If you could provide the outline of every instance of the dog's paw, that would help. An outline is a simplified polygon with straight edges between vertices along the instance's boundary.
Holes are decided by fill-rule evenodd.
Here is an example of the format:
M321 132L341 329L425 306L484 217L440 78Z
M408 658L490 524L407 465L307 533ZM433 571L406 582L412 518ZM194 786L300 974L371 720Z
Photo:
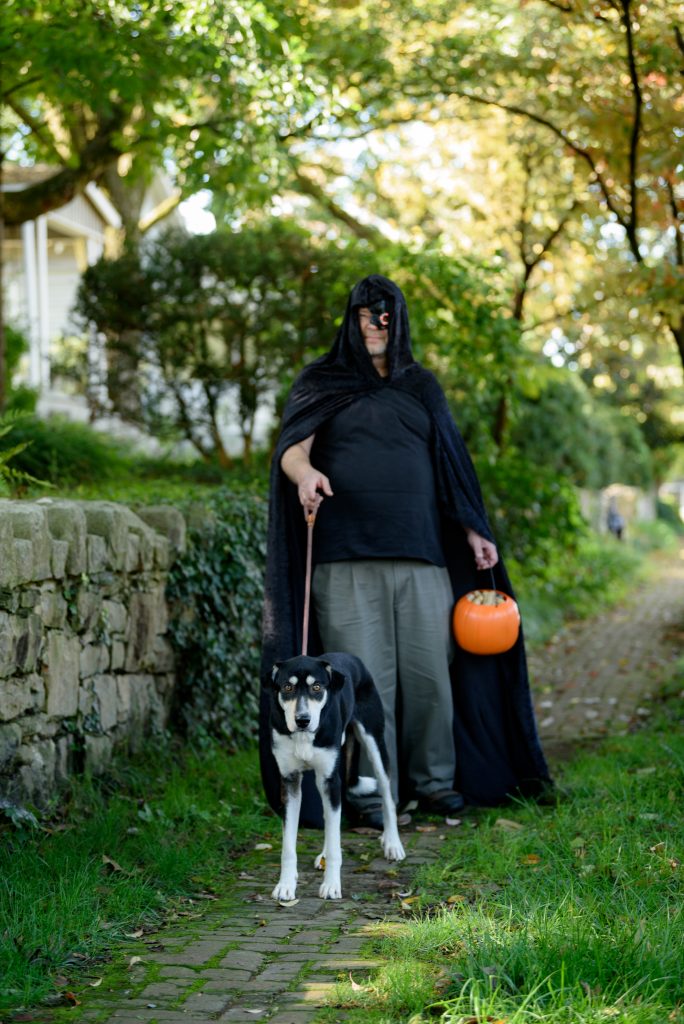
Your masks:
M323 899L342 899L341 882L338 878L335 880L324 880L319 887L319 897Z
M277 900L287 900L287 901L295 899L296 889L296 878L293 880L285 880L281 879L275 887L272 893L272 897Z
M325 849L315 858L314 865L315 869L320 870L324 870L325 866Z
M388 837L382 836L382 842L383 850L385 858L390 861L400 861L406 858L405 852L402 844L398 837Z

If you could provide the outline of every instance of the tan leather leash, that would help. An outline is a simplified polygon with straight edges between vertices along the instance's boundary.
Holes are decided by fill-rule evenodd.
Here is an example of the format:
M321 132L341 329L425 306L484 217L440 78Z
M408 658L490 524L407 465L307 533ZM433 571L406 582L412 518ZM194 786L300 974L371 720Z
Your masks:
M307 547L306 560L305 589L303 619L302 652L302 656L306 656L308 649L308 637L311 583L312 561L312 549L313 529L316 517L316 511L306 514L307 532Z

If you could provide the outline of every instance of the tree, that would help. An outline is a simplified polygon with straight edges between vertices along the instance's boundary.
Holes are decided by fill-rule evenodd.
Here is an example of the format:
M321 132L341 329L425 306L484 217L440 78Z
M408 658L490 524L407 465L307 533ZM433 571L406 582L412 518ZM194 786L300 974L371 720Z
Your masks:
M273 404L288 386L303 361L329 348L335 333L334 317L344 306L350 282L363 275L369 246L315 242L308 233L290 223L275 219L242 227L240 231L194 236L171 230L143 248L141 253L126 252L117 260L103 260L85 272L76 310L84 321L94 322L105 337L106 345L126 354L126 364L134 363L143 382L140 418L155 433L172 432L189 440L204 459L217 458L224 466L231 460L223 438L231 419L239 426L246 461L252 453L255 415L260 406ZM110 377L108 384L117 409L125 418L139 418L126 401L128 386Z
M432 89L432 110L447 111L456 99L465 104L464 111L477 106L506 112L510 117L525 120L562 145L583 178L594 219L603 224L605 234L622 242L621 291L630 294L658 329L669 331L684 364L684 207L681 182L682 45L675 6L661 0L648 4L627 0L529 0L518 12L498 0L487 0L459 12L445 7L435 18L430 44L407 72L403 101L412 98L421 110Z
M218 0L210 5L197 0L117 2L105 5L93 0L48 0L28 8L17 0L10 0L4 10L0 50L3 61L2 100L6 109L4 153L23 159L48 162L56 171L44 180L5 198L5 222L13 226L65 203L89 181L100 181L115 168L121 177L142 175L146 169L171 158L181 178L199 163L204 177L214 158L230 166L233 183L267 165L263 154L274 151L270 122L257 113L265 98L286 110L287 103L310 102L311 84L289 52L298 52L298 18L290 9L276 7L269 11L260 0Z

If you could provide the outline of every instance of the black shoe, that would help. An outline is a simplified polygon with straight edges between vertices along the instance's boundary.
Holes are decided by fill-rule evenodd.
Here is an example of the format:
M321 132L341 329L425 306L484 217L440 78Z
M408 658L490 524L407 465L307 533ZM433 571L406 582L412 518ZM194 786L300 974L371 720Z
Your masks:
M350 812L349 817L350 823L350 827L354 829L362 828L375 830L380 832L384 831L384 823L381 809L370 809L364 812L360 811Z
M452 816L462 811L465 805L465 801L463 797L460 793L450 790L446 790L437 793L419 796L419 806L421 810L429 814L440 816Z

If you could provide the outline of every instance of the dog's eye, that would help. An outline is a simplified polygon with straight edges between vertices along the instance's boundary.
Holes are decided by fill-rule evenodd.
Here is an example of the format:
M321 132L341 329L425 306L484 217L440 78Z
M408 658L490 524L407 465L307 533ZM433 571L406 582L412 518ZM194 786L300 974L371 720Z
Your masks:
M311 688L312 692L316 692L314 693L320 692L322 688L320 684L316 683L311 686Z
M292 684L288 683L283 686L283 692L288 693L292 692L294 688Z

